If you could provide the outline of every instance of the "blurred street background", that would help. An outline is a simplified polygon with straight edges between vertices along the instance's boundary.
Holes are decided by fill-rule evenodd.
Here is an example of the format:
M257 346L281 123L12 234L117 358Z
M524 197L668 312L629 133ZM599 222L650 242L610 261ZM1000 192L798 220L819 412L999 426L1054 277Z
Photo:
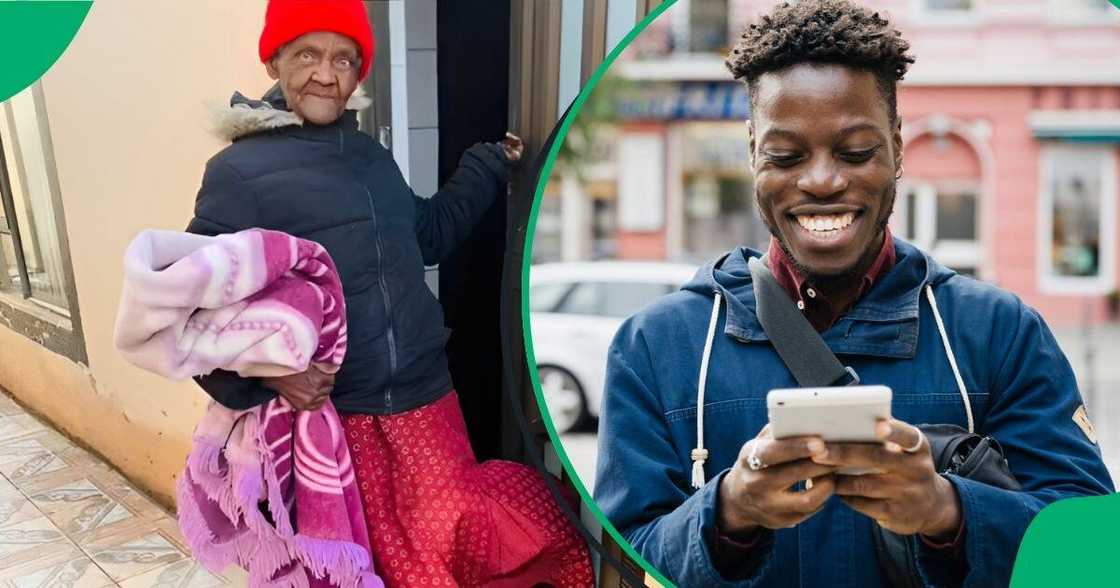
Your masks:
M891 229L957 271L1008 289L1042 313L1072 363L1111 472L1120 474L1120 299L1117 291L1120 146L1120 13L1105 0L883 0L865 2L888 16L910 42L917 60L899 89L899 110L903 118L906 175L900 185ZM745 126L750 111L744 86L732 80L722 61L748 21L773 2L753 0L680 0L639 36L604 77L574 124L542 202L534 239L531 302L534 348L546 397L568 454L587 487L593 483L596 425L607 342L620 322L650 300L678 286L684 269L740 244L762 248L770 237L755 209Z

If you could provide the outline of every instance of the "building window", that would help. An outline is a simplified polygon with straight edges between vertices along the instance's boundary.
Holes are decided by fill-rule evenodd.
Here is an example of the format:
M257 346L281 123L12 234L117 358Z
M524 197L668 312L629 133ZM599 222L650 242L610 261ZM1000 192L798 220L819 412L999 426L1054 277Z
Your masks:
M973 10L975 6L973 0L922 0L922 4L925 11L935 13L952 13L967 12Z
M910 0L911 6L911 19L916 25L927 26L970 26L978 24L981 19L982 9L978 0Z
M758 214L755 203L753 178L750 172L749 144L741 122L694 122L680 126L680 160L683 197L683 213L682 258L700 261L741 245L765 250L771 235Z
M1114 289L1116 210L1116 173L1114 152L1108 148L1054 145L1044 148L1041 170L1040 225L1040 264L1041 290L1054 293L1105 294Z
M896 233L928 252L940 262L963 274L976 275L982 263L982 251L978 236L979 185L971 182L944 182L940 183L909 183L900 187L895 207L894 226Z
M65 227L42 88L37 84L0 104L0 244L0 305L19 311L19 318L11 323L12 328L34 338L53 350L79 361L85 361L85 353L81 338L65 235Z
M1107 0L1050 0L1049 5L1049 13L1051 20L1059 24L1074 24L1078 25L1091 24L1103 24L1120 19L1120 11Z
M691 53L726 53L729 47L728 0L690 0L689 7L689 21L688 48Z

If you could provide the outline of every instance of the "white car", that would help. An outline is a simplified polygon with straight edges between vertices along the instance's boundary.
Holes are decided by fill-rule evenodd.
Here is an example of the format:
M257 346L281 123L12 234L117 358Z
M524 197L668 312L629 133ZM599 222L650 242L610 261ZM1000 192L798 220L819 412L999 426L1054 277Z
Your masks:
M607 261L599 262L538 264L531 267L529 300L532 343L542 390L556 433L564 433L598 417L603 391L607 354L610 342L623 321L657 298L677 290L696 273L696 266L672 263Z

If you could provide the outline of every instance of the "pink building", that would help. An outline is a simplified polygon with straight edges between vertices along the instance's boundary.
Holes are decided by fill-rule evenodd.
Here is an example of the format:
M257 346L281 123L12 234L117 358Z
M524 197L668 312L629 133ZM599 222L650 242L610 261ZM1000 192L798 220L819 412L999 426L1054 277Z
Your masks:
M917 61L901 86L899 109L904 121L905 172L893 221L896 233L922 246L947 265L1014 291L1056 325L1115 319L1120 311L1117 276L1120 272L1120 205L1120 11L1104 0L885 0L866 2L888 14L910 42ZM596 210L609 209L614 237L608 256L657 259L705 257L736 243L766 240L753 208L742 120L748 116L745 93L723 67L723 56L750 17L773 3L755 0L678 0L628 51L612 71L632 82L630 91L617 99L613 194L598 195Z

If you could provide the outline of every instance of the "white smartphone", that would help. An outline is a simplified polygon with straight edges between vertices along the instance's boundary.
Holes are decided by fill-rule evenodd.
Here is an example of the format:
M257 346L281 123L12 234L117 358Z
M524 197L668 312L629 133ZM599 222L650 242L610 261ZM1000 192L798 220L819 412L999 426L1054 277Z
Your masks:
M877 442L875 428L878 421L890 418L892 390L885 385L787 389L777 389L770 391L767 397L768 413L772 436L776 439L813 435L820 436L825 442Z
M877 421L890 418L892 390L888 387L876 385L839 387L784 389L773 389L767 396L768 413L772 436L776 439L815 435L827 442L878 442L875 432ZM836 472L845 475L861 475L881 472L873 468L850 467L841 469Z

